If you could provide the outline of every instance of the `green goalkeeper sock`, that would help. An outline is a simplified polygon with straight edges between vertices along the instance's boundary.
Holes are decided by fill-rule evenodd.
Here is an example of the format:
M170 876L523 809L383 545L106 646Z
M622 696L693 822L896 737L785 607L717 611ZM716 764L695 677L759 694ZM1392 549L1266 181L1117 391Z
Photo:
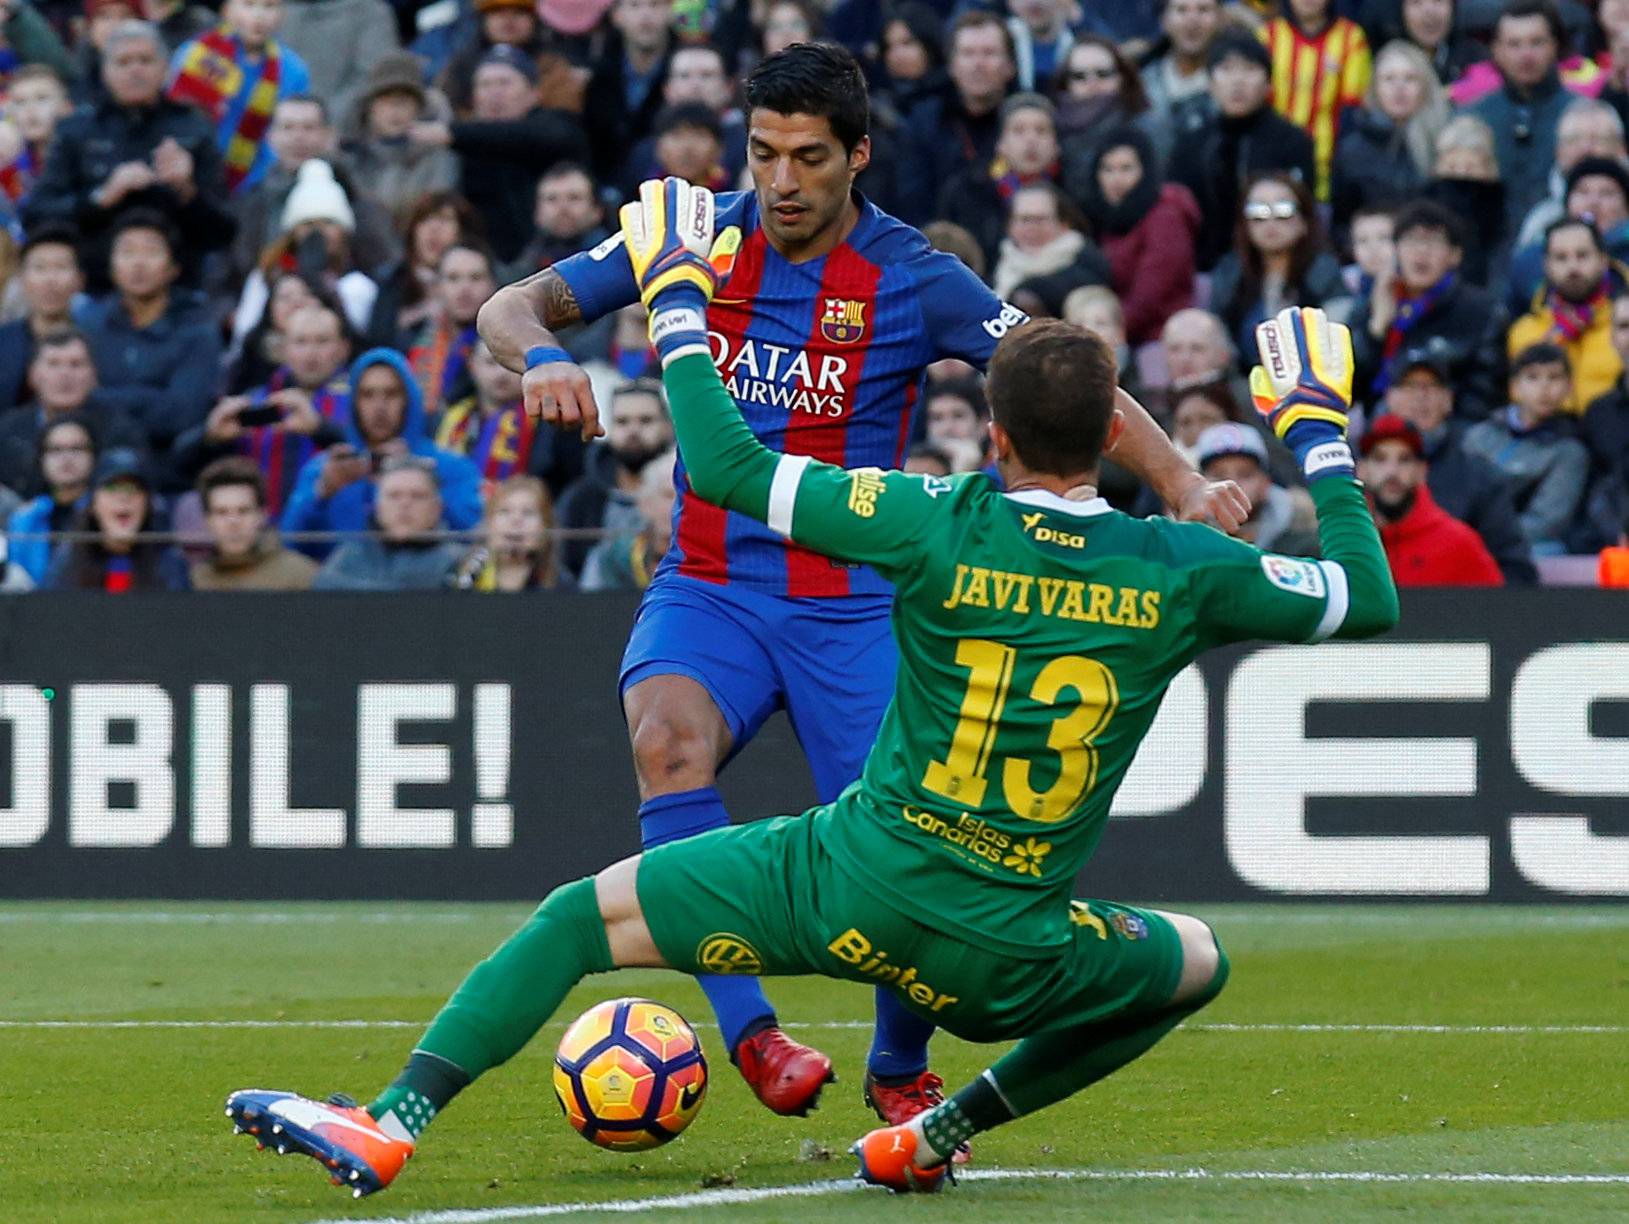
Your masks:
M367 1109L387 1131L416 1138L460 1089L517 1053L550 1018L568 991L587 974L609 971L613 965L592 877L557 888L516 932L470 973L432 1022L401 1074Z
M956 1146L978 1133L1052 1105L1084 1089L1141 1056L1189 1016L1201 1009L1221 991L1229 972L1227 956L1218 949L1220 960L1215 975L1199 997L1154 1012L1109 1020L1028 1037L973 1082L945 1102L920 1116L920 1134L940 1159L948 1159Z

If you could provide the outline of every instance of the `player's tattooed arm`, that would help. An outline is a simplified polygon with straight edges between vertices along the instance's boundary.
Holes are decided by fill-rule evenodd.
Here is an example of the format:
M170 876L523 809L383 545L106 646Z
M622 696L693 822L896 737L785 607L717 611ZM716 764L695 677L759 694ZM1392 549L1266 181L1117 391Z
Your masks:
M572 289L556 269L548 268L498 290L481 309L478 320L480 334L497 360L516 373L524 373L526 350L539 346L558 346L553 330L583 321L583 314Z
M581 367L571 361L557 360L526 370L526 354L531 348L559 348L553 329L582 321L583 313L573 291L557 270L550 268L501 289L480 309L477 330L499 363L523 376L523 401L528 414L560 428L576 431L587 441L603 434L589 379Z

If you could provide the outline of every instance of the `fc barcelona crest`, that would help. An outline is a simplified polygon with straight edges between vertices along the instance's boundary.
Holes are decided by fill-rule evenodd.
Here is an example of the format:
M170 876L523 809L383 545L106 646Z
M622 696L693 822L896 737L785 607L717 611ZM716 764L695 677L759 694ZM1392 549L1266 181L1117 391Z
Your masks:
M821 320L821 334L828 341L839 344L853 344L861 339L865 331L864 301L826 297L824 311Z

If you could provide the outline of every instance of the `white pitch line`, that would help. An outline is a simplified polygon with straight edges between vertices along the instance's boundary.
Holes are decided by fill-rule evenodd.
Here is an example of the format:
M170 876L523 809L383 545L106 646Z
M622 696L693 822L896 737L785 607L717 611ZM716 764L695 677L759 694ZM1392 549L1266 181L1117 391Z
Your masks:
M262 912L256 911L56 910L0 910L0 925L15 924L297 925L458 923L481 921L492 916L468 910L444 909L422 914L411 910ZM1267 926L1418 927L1418 915L1383 911L1372 912L1335 905L1326 912L1320 909L1219 912L1219 926L1263 925ZM1520 907L1510 907L1508 913L1477 914L1472 920L1479 925L1567 928L1572 929L1629 927L1629 909L1621 913L1565 913L1529 914ZM1458 918L1450 910L1445 917L1451 922Z
M1332 1034L1471 1035L1606 1035L1629 1034L1629 1025L1576 1024L1491 1024L1483 1025L1352 1023L1189 1023L1180 1027L1187 1032L1231 1034L1271 1033ZM92 1030L193 1029L422 1029L428 1020L381 1019L377 1020L353 1019L31 1019L0 1020L0 1029L88 1029ZM796 1030L872 1030L873 1021L788 1022L783 1027ZM692 1027L712 1030L718 1025L703 1021ZM546 1027L563 1028L565 1021L557 1021Z
M1594 1186L1629 1187L1629 1174L1558 1174L1343 1171L1210 1170L1194 1169L1066 1170L977 1169L959 1175L964 1181L1239 1182L1312 1184L1325 1183L1513 1185L1532 1186ZM855 1180L828 1180L795 1185L754 1188L724 1188L651 1198L431 1211L398 1217L377 1217L369 1224L483 1224L602 1213L627 1214L698 1207L716 1207L843 1193L869 1189ZM313 1224L354 1224L354 1218L321 1219Z
M477 916L468 912L446 911L417 914L403 911L337 912L318 912L160 911L132 910L128 911L0 911L0 924L109 924L124 925L143 924L166 925L335 925L343 922L366 925L467 923Z

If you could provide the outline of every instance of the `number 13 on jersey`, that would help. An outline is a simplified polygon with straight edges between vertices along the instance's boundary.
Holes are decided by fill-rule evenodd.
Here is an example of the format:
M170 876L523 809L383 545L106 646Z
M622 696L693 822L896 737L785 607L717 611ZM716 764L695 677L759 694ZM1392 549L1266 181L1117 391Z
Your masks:
M1039 671L1027 697L1039 705L1054 706L1067 690L1075 694L1075 705L1052 722L1046 743L1059 757L1057 780L1043 790L1036 790L1034 761L1010 756L1003 760L1000 780L1007 806L1019 817L1042 823L1056 823L1068 817L1096 784L1099 757L1093 742L1110 723L1119 700L1113 673L1096 659L1067 655L1054 658ZM920 783L926 790L962 805L976 808L985 801L993 745L1007 702L1018 652L1012 647L986 639L962 639L957 644L956 663L971 673L947 756L929 764Z

